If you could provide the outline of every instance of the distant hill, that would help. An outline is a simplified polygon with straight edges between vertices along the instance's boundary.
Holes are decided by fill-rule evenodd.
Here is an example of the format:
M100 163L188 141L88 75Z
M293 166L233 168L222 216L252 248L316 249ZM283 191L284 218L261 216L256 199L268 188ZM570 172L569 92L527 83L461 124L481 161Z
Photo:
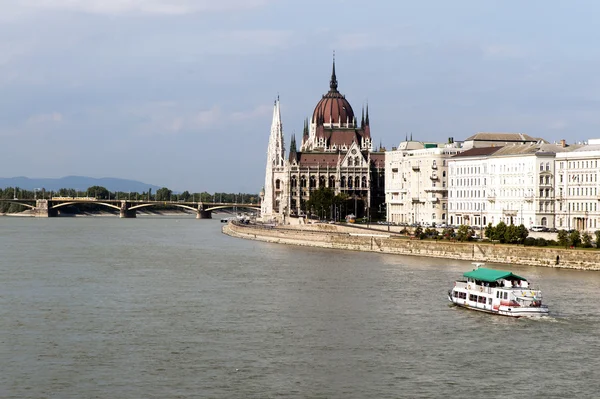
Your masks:
M13 187L18 187L22 189L31 190L44 188L47 191L56 191L62 188L72 189L83 191L92 186L100 186L104 187L110 191L133 192L146 192L150 188L154 192L162 187L133 180L114 178L95 178L80 176L69 176L60 178L30 178L24 177L0 178L0 188Z

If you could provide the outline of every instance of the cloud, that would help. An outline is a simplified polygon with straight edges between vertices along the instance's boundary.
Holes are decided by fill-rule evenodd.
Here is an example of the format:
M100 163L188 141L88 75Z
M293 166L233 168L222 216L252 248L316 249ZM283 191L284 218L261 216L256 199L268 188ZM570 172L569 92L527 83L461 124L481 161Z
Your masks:
M491 44L489 45L484 45L482 48L484 56L491 58L523 58L526 54L525 49L519 46L513 45L509 45Z
M194 108L173 102L156 102L129 109L125 114L136 121L136 125L133 129L135 135L144 136L167 135L210 132L219 127L233 127L254 120L262 120L272 112L272 106L261 104L249 109L237 110L224 110L220 105L214 105L209 108Z
M63 121L63 115L58 112L54 112L50 113L40 114L30 116L26 121L26 125L32 126L33 125L44 125L60 123Z
M182 15L195 13L218 12L245 10L265 6L270 0L152 0L15 0L14 6L27 9L44 11L45 10L72 11L92 14L115 15L137 14Z
M335 37L332 44L333 48L348 51L358 51L368 49L391 49L401 47L413 46L417 43L410 38L408 32L404 34L380 31L378 32L349 32L338 34Z

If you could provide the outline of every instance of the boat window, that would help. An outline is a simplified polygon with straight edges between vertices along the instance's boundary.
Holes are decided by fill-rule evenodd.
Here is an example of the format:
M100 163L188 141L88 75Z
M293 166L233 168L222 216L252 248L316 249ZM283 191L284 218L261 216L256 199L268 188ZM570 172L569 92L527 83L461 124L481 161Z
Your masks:
M508 299L508 293L506 292L504 292L504 299Z
M488 304L491 305L492 303L492 298L489 298L488 300Z

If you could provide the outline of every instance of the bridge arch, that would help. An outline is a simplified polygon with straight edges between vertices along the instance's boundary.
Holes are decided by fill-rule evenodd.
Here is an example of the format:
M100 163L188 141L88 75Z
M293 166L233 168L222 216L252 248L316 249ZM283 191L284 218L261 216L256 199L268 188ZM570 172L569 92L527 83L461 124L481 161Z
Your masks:
M13 204L21 205L25 207L32 208L30 209L35 209L36 207L35 205L31 205L26 203L14 201L3 201L5 202Z
M107 203L101 202L82 202L75 201L71 202L67 202L54 205L49 209L58 209L58 208L70 205L86 203L87 204L96 204L101 205L112 208L118 210L122 209L119 206Z

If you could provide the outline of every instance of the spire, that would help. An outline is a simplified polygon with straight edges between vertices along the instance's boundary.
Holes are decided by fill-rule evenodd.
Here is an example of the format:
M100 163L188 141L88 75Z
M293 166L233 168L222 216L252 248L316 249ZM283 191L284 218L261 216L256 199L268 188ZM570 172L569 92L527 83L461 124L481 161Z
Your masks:
M411 131L410 141L413 141L413 136Z
M370 123L369 122L369 113L368 104L367 102L366 109L366 116L365 123L368 127Z
M291 139L289 157L289 161L297 160L296 159L297 155L297 151L296 144L295 134L293 134Z
M364 106L362 108L361 124L361 128L364 128L365 123L365 119Z
M335 71L335 50L333 53L333 58L332 73L330 83L330 90L333 91L337 91L338 84Z

